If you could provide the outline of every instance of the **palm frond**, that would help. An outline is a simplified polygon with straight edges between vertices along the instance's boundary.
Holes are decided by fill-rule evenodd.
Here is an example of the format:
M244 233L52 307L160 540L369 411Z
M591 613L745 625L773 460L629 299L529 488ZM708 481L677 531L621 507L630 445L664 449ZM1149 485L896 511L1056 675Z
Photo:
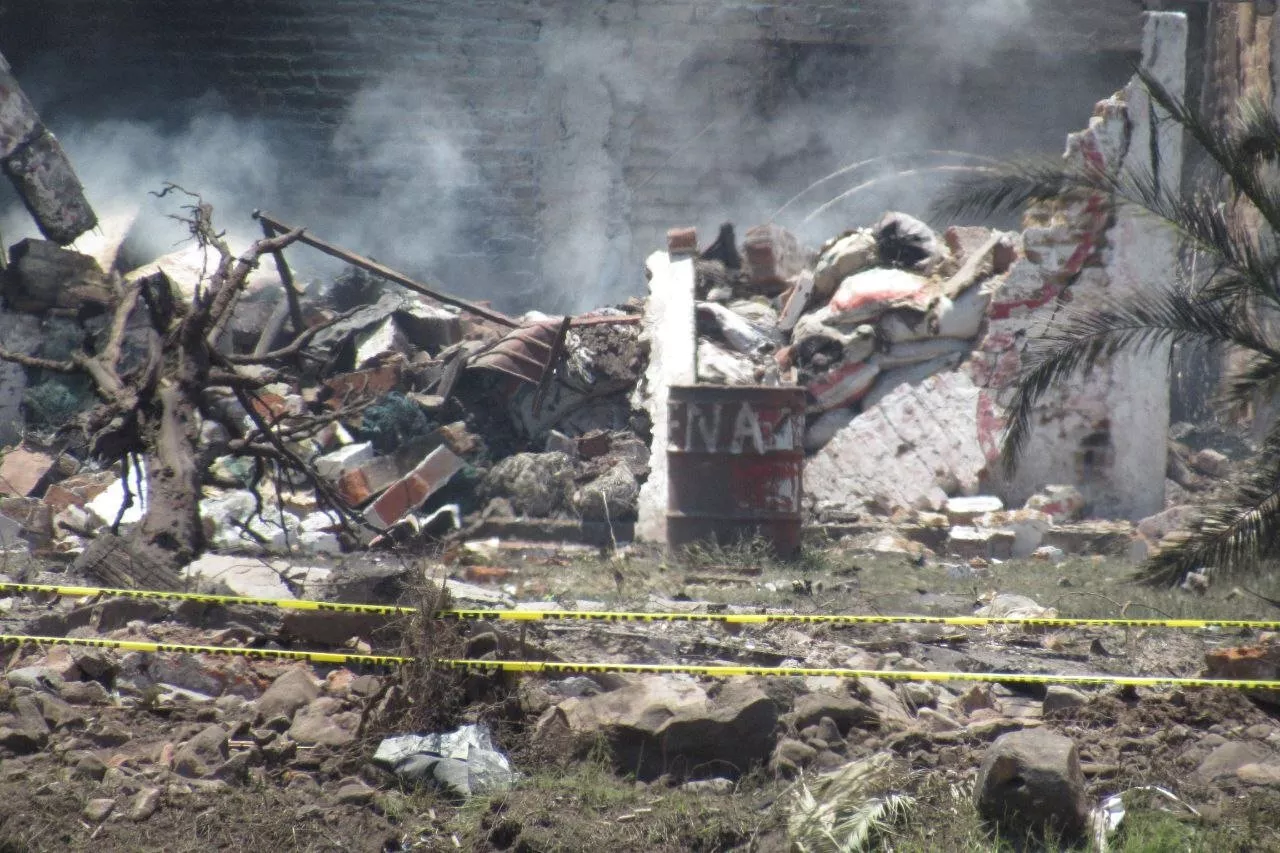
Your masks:
M932 202L931 212L934 217L958 220L973 217L987 217L1017 213L1030 203L1056 199L1073 190L1111 192L1112 184L1106 176L1095 170L1081 170L1062 161L1045 157L1017 159L989 166L975 168L950 182Z
M1192 103L1174 95L1147 69L1139 67L1134 71L1154 102L1167 112L1173 121L1180 125L1213 162L1229 179L1234 187L1259 213L1273 232L1280 232L1280 198L1271 182L1265 180L1259 170L1255 168L1256 158L1240 147L1239 138L1229 133L1216 133L1211 121ZM1237 118L1237 124L1244 124L1244 115Z
M1280 119L1263 99L1254 94L1248 94L1240 99L1229 139L1237 156L1247 162L1269 162L1280 159Z
M1250 462L1250 471L1234 484L1229 495L1205 510L1203 515L1193 522L1186 537L1165 545L1135 573L1136 580L1155 585L1167 585L1179 582L1190 572L1208 568L1215 577L1236 575L1255 569L1263 562L1280 555L1280 423L1267 436L1260 452Z
M802 853L857 853L868 849L873 842L887 834L916 804L915 797L895 792L890 789L903 780L895 773L892 759L883 754L876 754L817 777L811 785L802 779L797 785L792 796L787 831L794 848Z
M1241 408L1254 403L1260 398L1265 399L1275 398L1280 392L1280 360L1266 355L1253 354L1246 359L1244 365L1230 375L1218 396L1219 407L1228 411Z
M1139 353L1150 352L1165 344L1232 345L1265 359L1280 361L1280 351L1272 348L1262 330L1248 316L1232 310L1230 303L1201 300L1184 290L1167 287L1153 293L1140 293L1122 300L1114 300L1093 311L1069 311L1029 345L1016 383L1002 448L1002 462L1006 471L1012 474L1029 437L1035 406L1052 388L1074 376L1087 374L1102 361L1122 350Z

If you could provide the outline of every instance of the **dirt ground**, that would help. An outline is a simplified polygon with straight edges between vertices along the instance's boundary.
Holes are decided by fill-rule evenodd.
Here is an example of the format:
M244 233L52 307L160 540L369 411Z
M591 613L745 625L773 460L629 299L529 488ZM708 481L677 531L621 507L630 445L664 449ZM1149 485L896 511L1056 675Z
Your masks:
M81 707L37 751L0 757L0 851L22 850L461 850L789 851L786 823L800 782L763 765L738 778L699 783L666 776L645 784L614 771L604 751L571 755L539 748L530 736L539 707L527 697L546 695L554 678L528 677L471 683L461 719L486 719L522 777L513 791L458 800L434 790L406 788L369 760L378 733L372 729L343 747L264 760L235 778L177 779L168 768L173 750L212 722L228 729L233 753L269 736L225 705L185 699L112 701ZM1215 746L1234 741L1269 749L1280 743L1276 709L1229 690L1104 688L1087 691L1087 703L1067 711L1039 712L1044 686L996 686L1003 715L944 732L897 724L848 733L842 761L889 754L917 805L877 849L919 850L1060 849L1054 841L1001 840L979 821L972 805L972 784L983 752L1012 716L1072 737L1079 749L1091 799L1159 785L1195 809L1196 814L1137 796L1111 850L1280 850L1280 785L1230 776L1203 782L1195 772ZM449 565L431 564L428 574L496 578L491 588L529 606L656 610L766 609L790 612L967 615L996 592L1025 595L1065 616L1189 616L1276 619L1280 611L1249 592L1224 586L1203 594L1149 589L1126 583L1127 566L1117 560L1081 558L1054 565L1027 561L981 566L862 553L821 542L795 563L779 563L756 551L703 551L672 561L637 552L620 557L534 546L463 552ZM567 661L832 666L1014 672L1197 675L1207 650L1258 639L1252 632L1101 628L1043 631L910 625L740 627L693 623L566 623L534 624L522 633L498 624L491 639L469 642L515 658L521 649ZM16 598L4 616L7 631L48 611L50 602ZM109 797L115 802L112 815L96 819L85 811L91 801ZM344 706L360 713L375 703L352 695ZM267 683L283 670L265 662L256 671ZM1259 581L1255 592L1276 598L1275 582ZM167 628L195 640L200 630ZM14 655L8 669L31 662Z

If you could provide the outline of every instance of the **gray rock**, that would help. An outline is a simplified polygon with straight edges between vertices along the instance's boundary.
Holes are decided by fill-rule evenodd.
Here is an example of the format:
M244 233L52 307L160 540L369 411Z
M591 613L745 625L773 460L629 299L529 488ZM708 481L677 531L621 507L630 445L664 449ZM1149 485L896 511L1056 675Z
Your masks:
M1002 735L988 748L979 772L975 789L978 809L984 818L997 823L1014 837L1027 831L1039 835L1051 826L1068 839L1079 837L1085 829L1089 808L1085 793L1085 782L1076 746L1070 738L1040 729L1032 729Z
M360 718L359 713L339 711L343 704L338 700L330 697L320 697L297 712L288 733L291 739L300 745L320 745L332 747L344 746L354 741Z
M1088 697L1080 691L1061 685L1052 685L1047 688L1045 697L1043 701L1043 712L1047 714L1052 712L1069 710L1083 706L1088 702Z
M86 717L81 711L57 696L46 694L36 694L33 698L46 724L53 730L59 730L71 727L83 726L86 722Z
M334 801L341 805L363 805L371 802L375 794L375 790L363 782L357 779L349 779L343 781L334 795Z
M209 725L179 748L174 758L174 771L180 775L189 778L200 778L211 774L215 768L225 762L228 756L228 735L220 725Z
M658 676L636 680L619 689L593 697L570 699L547 711L539 721L535 737L552 744L562 735L583 752L602 737L608 744L617 771L634 774L639 781L650 781L665 773L678 777L708 775L727 776L745 773L753 764L765 762L773 750L777 708L772 699L751 682L730 682L711 698L697 683Z
M817 692L803 695L797 698L792 710L782 720L800 730L812 725L820 725L824 717L833 721L841 737L852 728L877 728L881 722L875 711L864 702L846 694L836 694ZM824 737L830 744L832 739Z
M92 753L84 753L74 765L73 771L76 776L96 781L100 781L104 778L107 768L104 762Z
M69 703L81 705L98 705L107 704L110 700L110 695L104 686L95 680L85 682L68 682L64 684L60 694L63 699Z
M88 800L82 812L85 819L92 823L100 823L108 817L114 811L115 805L115 800L111 798L97 798Z
M137 793L131 800L127 814L128 819L137 822L141 822L147 820L155 813L159 806L161 797L161 790L157 788L145 788Z
M823 716L819 721L817 727L818 729L817 736L822 740L829 745L837 744L841 743L843 739L837 723L831 716Z
M14 669L5 674L10 687L22 687L35 691L42 691L56 694L60 692L64 683L62 676L54 668L43 666L28 666Z
M572 501L573 508L583 519L597 521L617 521L621 519L632 519L636 516L640 486L627 462L619 462L599 477L575 491Z
M518 453L498 462L485 478L481 492L487 499L502 497L507 499L516 513L531 517L550 517L569 503L573 485L573 462L565 453Z
M718 777L709 779L686 782L681 786L682 790L696 794L728 795L732 793L735 787L735 783L729 779Z
M317 698L321 692L319 686L308 669L298 668L290 670L279 676L258 700L258 720L265 721L281 715L291 720L296 712Z
M1255 742L1226 742L1218 746L1201 761L1195 773L1198 780L1207 785L1219 777L1235 775L1241 767L1251 764L1264 764L1275 759L1275 752L1263 744Z
M798 766L805 766L818 754L818 750L800 741L789 738L784 738L779 741L775 750L775 758L788 761Z

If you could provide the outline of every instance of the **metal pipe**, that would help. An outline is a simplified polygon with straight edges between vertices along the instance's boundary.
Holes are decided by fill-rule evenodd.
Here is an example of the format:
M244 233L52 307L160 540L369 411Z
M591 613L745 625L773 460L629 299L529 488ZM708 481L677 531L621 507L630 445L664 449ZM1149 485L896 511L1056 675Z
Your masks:
M344 261L413 291L429 297L441 303L451 305L508 328L518 328L522 325L518 320L496 311L463 299L433 289L381 264L327 242L303 233L297 240L323 253ZM257 209L252 216L273 228L286 233L295 230L292 226L286 225L263 211Z

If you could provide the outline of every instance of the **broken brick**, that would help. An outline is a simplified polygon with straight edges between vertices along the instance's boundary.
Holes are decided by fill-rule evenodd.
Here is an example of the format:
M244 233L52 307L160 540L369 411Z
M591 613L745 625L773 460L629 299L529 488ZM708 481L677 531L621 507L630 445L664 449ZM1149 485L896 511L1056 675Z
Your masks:
M441 488L459 471L465 466L465 462L445 446L436 448L412 471L385 491L363 514L368 521L381 529L385 529L419 506L429 497Z
M335 409L341 408L345 401L351 398L378 397L397 389L400 379L402 365L398 360L375 367L338 375L325 380L325 385L333 392L328 404Z
M353 507L362 505L392 485L405 473L392 457L375 457L343 472L335 484L335 488L346 503Z
M44 502L50 506L56 514L70 506L85 507L87 503L105 491L119 477L115 471L103 470L74 475L49 486L43 497Z
M39 496L47 484L50 474L56 463L55 459L47 454L19 447L5 453L0 460L0 495L22 497Z

